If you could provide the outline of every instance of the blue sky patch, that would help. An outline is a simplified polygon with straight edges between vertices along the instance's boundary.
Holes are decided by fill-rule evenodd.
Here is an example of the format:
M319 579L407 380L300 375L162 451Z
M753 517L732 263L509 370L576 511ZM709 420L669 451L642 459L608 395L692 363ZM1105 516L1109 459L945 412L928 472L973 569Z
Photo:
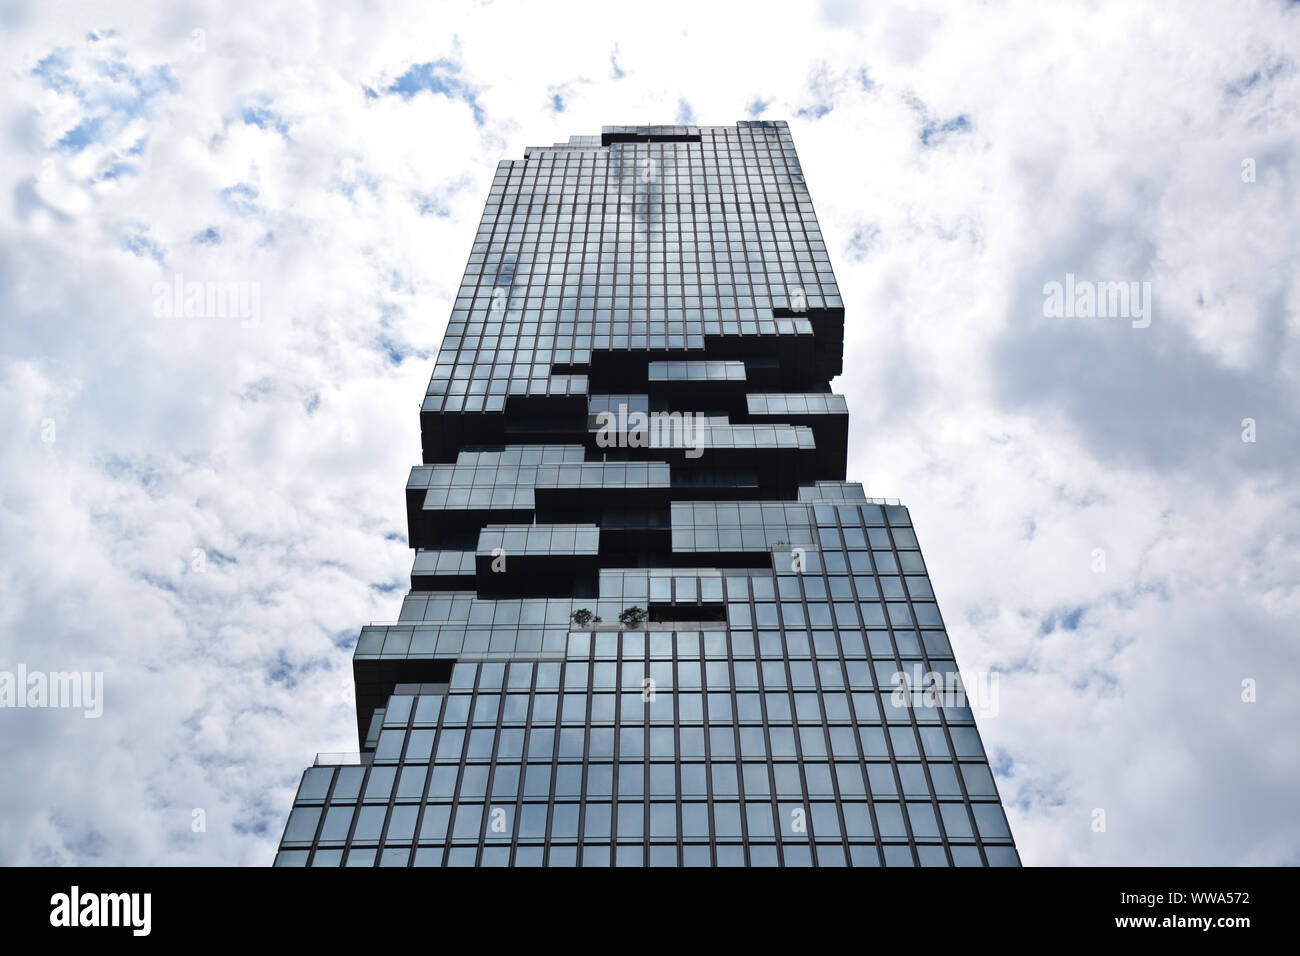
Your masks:
M923 145L927 147L937 146L951 134L962 134L970 131L971 127L970 121L964 113L949 120L941 122L927 121L920 132L920 139Z
M460 65L445 59L413 65L385 89L385 93L398 95L407 100L422 92L428 92L464 102L471 107L475 123L481 126L485 121L485 115L477 100L477 91L459 77ZM367 89L367 95L373 97L377 95L373 90Z

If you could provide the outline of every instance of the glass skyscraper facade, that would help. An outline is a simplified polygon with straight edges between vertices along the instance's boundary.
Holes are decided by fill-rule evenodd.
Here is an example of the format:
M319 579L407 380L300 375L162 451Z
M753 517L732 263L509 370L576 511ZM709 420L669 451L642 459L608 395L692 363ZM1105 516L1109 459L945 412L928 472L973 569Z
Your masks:
M414 566L398 620L363 627L354 656L359 754L319 756L302 777L275 864L323 866L1014 866L1020 863L926 570L908 509L846 480L848 405L829 385L842 370L844 308L787 124L757 120L730 127L612 127L499 164L421 410L423 462L412 469L405 498Z

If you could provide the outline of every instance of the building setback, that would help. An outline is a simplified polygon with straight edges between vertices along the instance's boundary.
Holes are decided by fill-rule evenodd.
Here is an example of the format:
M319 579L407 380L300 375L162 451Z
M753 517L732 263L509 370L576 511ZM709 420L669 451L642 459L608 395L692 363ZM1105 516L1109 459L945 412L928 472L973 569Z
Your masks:
M353 659L360 754L321 754L303 775L275 865L556 866L1015 866L1020 864L972 713L992 706L987 680L963 689L907 507L846 482L848 406L829 384L842 370L844 307L786 122L750 121L731 127L609 127L498 166L421 411L423 463L412 468L405 497L414 568L398 621L363 627Z

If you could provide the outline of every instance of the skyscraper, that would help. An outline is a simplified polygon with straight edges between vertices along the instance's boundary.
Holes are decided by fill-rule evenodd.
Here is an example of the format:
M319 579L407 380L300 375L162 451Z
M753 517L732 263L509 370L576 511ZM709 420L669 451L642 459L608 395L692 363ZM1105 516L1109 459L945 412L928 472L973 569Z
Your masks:
M363 627L353 659L360 755L320 755L303 776L276 865L585 866L632 865L1018 865L1018 857L937 606L908 509L846 480L848 405L829 385L842 370L844 307L786 122L750 121L731 127L612 127L499 164L421 411L423 463L412 468L405 497L414 568L398 622Z

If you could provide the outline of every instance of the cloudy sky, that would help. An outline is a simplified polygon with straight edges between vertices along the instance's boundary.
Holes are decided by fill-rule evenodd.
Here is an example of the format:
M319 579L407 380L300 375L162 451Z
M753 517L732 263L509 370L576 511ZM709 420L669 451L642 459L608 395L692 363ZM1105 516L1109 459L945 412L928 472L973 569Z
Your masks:
M998 674L997 711L980 722L1023 859L1030 864L1300 864L1299 672L1300 462L1300 7L1278 3L704 4L250 4L0 4L0 403L0 670L103 671L103 717L72 710L0 710L0 864L269 864L300 772L316 752L356 749L349 653L361 623L394 619L409 570L402 487L419 451L417 410L496 162L607 124L789 120L845 298L851 477L910 506L963 671ZM1088 281L1150 282L1151 320L1045 317L1043 287L1069 274ZM177 278L257 283L259 321L166 317L154 285Z

